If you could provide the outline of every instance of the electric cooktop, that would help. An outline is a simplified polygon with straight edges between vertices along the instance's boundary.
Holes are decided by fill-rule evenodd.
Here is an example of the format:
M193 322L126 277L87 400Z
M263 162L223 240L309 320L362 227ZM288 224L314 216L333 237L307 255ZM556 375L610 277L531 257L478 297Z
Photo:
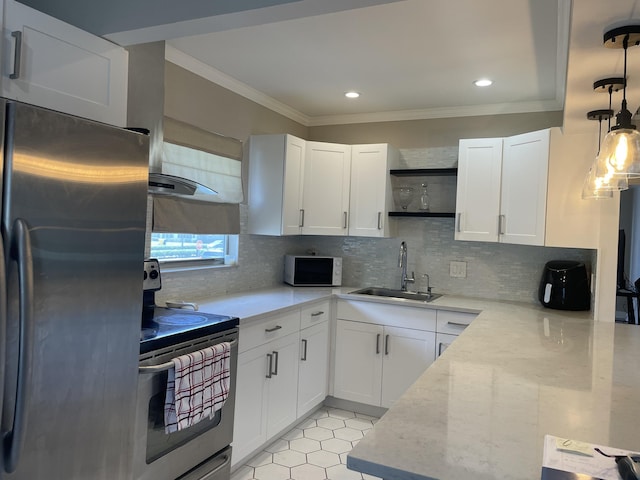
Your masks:
M140 341L140 353L147 353L162 348L203 337L237 327L239 323L239 318L235 317L200 312L183 308L169 308L155 305L155 294L161 287L159 264L157 260L145 260L143 291L143 306Z

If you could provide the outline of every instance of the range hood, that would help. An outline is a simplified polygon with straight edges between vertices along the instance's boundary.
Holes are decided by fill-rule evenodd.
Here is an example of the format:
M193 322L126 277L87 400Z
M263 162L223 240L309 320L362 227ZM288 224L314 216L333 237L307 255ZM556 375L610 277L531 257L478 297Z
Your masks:
M229 195L225 193L226 181L214 172L206 172L209 159L205 156L212 154L242 160L242 142L215 134L167 117L164 112L165 92L165 42L161 41L128 47L129 57L129 72L127 122L131 125L139 126L149 130L150 142L150 162L149 193L187 197L197 200L220 202L229 202ZM212 186L222 182L222 189L219 194Z
M192 180L172 175L151 172L149 175L149 193L154 194L177 195L183 196L206 195L216 195L219 193L206 186Z

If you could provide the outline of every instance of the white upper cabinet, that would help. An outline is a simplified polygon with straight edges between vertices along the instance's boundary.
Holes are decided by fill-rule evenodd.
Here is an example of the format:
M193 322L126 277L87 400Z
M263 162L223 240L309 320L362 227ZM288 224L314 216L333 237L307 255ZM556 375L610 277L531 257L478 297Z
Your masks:
M349 218L349 201L351 154L351 146L347 145L319 142L307 142L304 171L302 233L312 235L347 235Z
M456 198L456 223L455 240L493 241L498 242L498 220L500 205L500 196L502 153L502 139L463 139L459 143L458 172Z
M503 148L500 231L501 241L506 243L544 246L547 188L547 180L549 157L550 129L543 130L505 138Z
M277 134L252 136L249 142L249 187L248 202L249 212L248 231L252 234L277 235L300 235L303 218L302 203L306 141L290 135Z
M550 136L550 130L546 129L502 139L483 139L461 140L459 146L459 157L455 240L488 241L532 245L544 245Z
M128 54L126 50L114 44L12 0L5 0L5 13L3 34L2 77L1 86L2 96L82 117L122 127L126 125Z
M399 160L399 151L388 144L372 144L370 145L353 145L351 152L351 169L350 192L349 223L348 234L352 236L383 237L388 237L394 234L388 213L393 209L393 202L391 182L389 170L397 167Z

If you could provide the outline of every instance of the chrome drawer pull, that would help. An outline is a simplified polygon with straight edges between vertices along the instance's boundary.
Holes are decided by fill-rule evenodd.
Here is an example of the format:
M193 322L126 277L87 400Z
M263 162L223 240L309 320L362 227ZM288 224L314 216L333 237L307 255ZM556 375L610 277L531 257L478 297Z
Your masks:
M312 318L313 317L316 317L324 314L324 311L319 311L317 312L311 313Z
M275 327L266 329L265 330L266 333L270 333L276 331L283 328L281 327L283 326L277 325Z
M303 349L303 354L301 358L302 361L307 361L307 341L306 339L302 339Z

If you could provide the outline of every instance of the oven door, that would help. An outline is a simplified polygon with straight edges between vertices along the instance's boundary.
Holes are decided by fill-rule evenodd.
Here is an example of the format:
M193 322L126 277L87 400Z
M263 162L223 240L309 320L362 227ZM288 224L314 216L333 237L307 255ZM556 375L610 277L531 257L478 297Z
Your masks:
M188 478L211 478L205 475L198 477L191 475L196 471L203 471L210 463L212 476L214 470L219 470L224 460L224 450L232 443L237 361L237 346L238 330L237 328L141 355L136 419L135 478L140 480L164 478L175 479L190 472ZM229 395L223 407L210 419L204 420L189 428L169 434L165 433L164 416L164 407L168 373L166 369L152 368L171 361L175 357L196 351L226 341L231 342L231 371Z

